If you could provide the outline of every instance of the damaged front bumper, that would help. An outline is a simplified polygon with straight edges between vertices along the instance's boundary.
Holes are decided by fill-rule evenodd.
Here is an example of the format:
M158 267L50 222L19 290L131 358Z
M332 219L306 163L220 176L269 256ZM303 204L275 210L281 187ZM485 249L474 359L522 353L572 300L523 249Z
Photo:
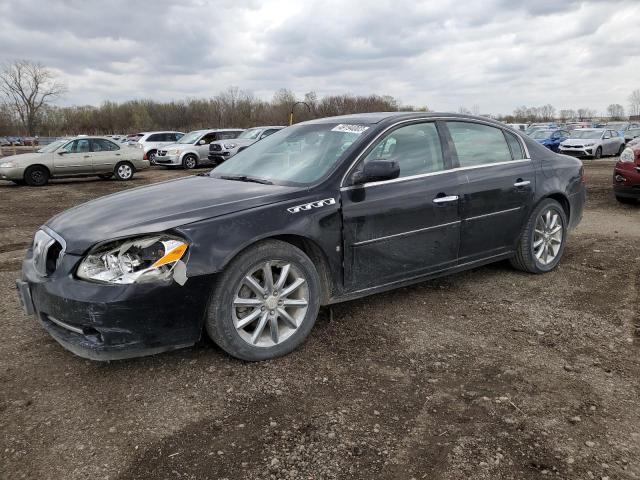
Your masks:
M191 277L184 285L178 284L173 278L163 281L124 285L99 284L78 279L73 275L82 257L70 254L63 255L56 270L51 275L43 277L35 270L31 248L23 262L22 279L16 282L20 298L28 314L33 314L48 333L64 347L79 356L94 360L113 360L148 355L193 345L200 337L213 280L208 276Z

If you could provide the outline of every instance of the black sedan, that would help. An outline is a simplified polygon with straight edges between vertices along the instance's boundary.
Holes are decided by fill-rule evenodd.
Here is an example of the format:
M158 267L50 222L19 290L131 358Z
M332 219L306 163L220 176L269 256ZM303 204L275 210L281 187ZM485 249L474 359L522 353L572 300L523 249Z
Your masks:
M568 232L580 222L586 198L581 161L552 152L517 131L487 119L453 114L377 113L320 119L289 127L250 147L210 172L112 195L81 205L52 218L37 233L23 263L22 279L16 282L24 305L59 343L80 356L100 360L125 358L193 345L205 332L230 355L253 362L283 355L300 345L311 332L320 306L361 297L508 258L516 269L538 274L555 269L563 254Z

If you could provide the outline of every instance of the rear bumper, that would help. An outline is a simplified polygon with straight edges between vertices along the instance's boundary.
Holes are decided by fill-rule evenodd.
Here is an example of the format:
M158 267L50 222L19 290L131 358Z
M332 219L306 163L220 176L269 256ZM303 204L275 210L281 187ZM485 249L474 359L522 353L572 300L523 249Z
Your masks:
M72 273L81 257L68 254L64 255L58 268L50 277L42 278L35 271L29 250L23 263L22 278L16 282L21 299L27 314L32 314L47 332L66 349L81 357L93 360L113 360L148 355L192 345L200 338L210 292L211 278L207 276L192 277L182 286L172 280L155 283L124 285L105 285L79 280Z

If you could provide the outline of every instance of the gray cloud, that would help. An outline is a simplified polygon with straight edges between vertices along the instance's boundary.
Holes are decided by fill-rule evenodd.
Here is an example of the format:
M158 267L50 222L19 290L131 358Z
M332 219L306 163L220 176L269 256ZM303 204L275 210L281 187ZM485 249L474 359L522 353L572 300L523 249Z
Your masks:
M640 14L640 4L630 0L567 0L409 1L266 0L195 0L146 2L131 0L96 1L11 0L0 3L0 61L21 58L38 60L54 69L70 86L64 104L79 104L144 97L162 100L213 95L231 85L253 91L257 96L270 97L277 88L288 88L299 94L314 90L321 95L346 92L390 94L408 103L444 110L456 110L459 105L479 105L484 112L508 112L520 104L553 103L557 108L586 106L603 111L609 103L626 103L627 94L638 86L635 73L640 68L634 21Z

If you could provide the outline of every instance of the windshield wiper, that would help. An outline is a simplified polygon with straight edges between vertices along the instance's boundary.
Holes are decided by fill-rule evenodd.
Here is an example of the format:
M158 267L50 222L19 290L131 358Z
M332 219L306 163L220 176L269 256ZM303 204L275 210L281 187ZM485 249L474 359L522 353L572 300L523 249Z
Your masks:
M251 182L268 185L273 185L273 182L268 180L244 175L224 175L220 176L221 179L246 182Z

